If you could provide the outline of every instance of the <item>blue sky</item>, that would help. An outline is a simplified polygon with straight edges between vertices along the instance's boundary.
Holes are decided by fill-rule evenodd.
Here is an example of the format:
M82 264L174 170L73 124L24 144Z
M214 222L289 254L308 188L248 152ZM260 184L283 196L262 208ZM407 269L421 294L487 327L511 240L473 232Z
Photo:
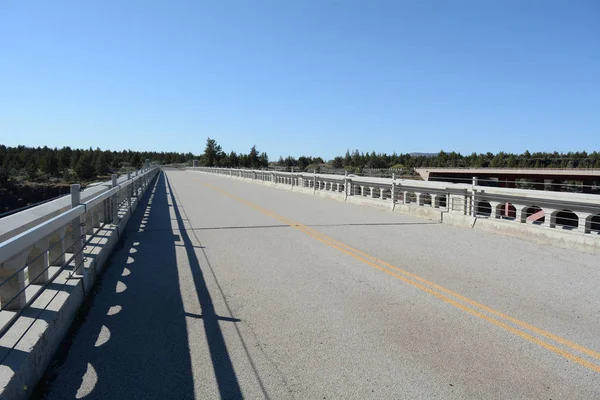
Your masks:
M0 143L10 145L91 147L202 153L207 136L215 138L225 149L247 152L254 143L274 160L281 155L319 155L327 159L351 149L381 152L496 152L600 150L600 1L512 0L431 1L367 0L114 1L37 1L1 0L0 5Z

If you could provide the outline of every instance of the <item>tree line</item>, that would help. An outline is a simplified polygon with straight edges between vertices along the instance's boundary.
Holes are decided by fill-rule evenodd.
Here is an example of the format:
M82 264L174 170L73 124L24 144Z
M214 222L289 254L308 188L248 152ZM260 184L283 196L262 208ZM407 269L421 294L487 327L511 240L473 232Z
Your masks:
M146 159L159 164L189 163L197 157L190 153L162 152L116 151L93 149L73 149L69 147L58 148L40 147L35 148L23 146L11 147L0 145L0 179L13 178L17 180L46 181L53 177L57 180L71 181L75 180L88 181L122 171L139 169Z
M237 154L234 150L228 154L224 152L214 139L208 138L204 153L200 157L200 165L209 166L241 168L258 168L275 167L300 170L308 170L326 165L332 168L343 169L355 171L365 169L387 169L392 168L409 170L422 167L457 168L600 168L600 152L596 151L589 153L585 151L564 153L552 152L526 152L519 154L502 152L496 153L473 153L466 156L456 152L422 153L382 153L353 151L347 150L344 155L337 156L326 162L320 157L306 156L294 157L290 156L282 157L275 163L269 163L267 153L259 153L254 145L249 154Z
M248 168L259 169L269 167L269 159L267 153L259 151L254 144L248 154L238 153L232 151L229 153L224 152L221 146L213 139L209 137L207 140L204 153L200 156L198 162L203 166L215 167Z
M159 164L191 164L192 160L198 160L200 165L239 168L267 168L272 167L301 170L310 170L323 166L354 171L365 169L385 169L392 168L409 170L422 167L493 168L600 168L600 152L539 152L518 154L501 152L497 153L474 153L467 155L455 152L443 152L427 154L362 152L347 150L344 155L337 156L328 161L316 156L282 157L276 162L270 162L266 152L260 152L254 145L247 154L234 151L226 153L215 139L207 138L204 154L196 155L192 153L164 152L114 151L97 149L73 149L69 147L58 148L17 146L12 148L0 144L0 181L12 177L16 180L45 181L49 179L68 181L88 181L116 173L140 168L146 159Z
M427 154L366 153L355 150L351 153L348 149L344 156L337 156L331 161L331 165L335 168L357 169L368 168L393 168L408 169L424 167L437 168L600 168L600 153L596 151L589 153L584 151L563 153L553 152L537 152L531 153L527 151L521 154L500 152L495 154L490 152L484 153L474 153L467 155L455 152L443 152Z

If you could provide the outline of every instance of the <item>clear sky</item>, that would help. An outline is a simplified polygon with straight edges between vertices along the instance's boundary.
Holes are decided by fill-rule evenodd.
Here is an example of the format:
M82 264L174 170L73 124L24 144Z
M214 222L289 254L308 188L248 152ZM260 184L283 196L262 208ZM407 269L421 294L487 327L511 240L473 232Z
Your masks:
M511 0L430 1L386 0L326 0L152 1L148 0L46 1L0 0L0 143L8 145L91 147L202 153L208 135L226 149L247 152L253 144L276 160L280 155L319 155L327 159L351 149L381 152L496 152L600 150L600 1Z

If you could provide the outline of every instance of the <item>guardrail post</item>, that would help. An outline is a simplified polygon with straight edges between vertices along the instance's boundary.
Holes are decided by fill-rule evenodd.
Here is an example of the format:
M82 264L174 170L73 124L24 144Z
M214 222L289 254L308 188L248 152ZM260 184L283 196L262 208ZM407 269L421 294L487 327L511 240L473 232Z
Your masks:
M27 302L25 289L26 285L25 272L24 265L26 264L27 256L26 254L22 254L14 257L14 258L3 263L0 272L0 276L3 280L14 274L17 271L15 275L4 283L0 288L0 303L3 309L8 310L18 310L22 309L26 306Z
M395 173L392 173L392 184L391 188L392 206L392 210L396 209L395 208L396 202L396 189L395 191L396 186L396 182Z
M133 186L133 197L138 198L138 189L139 179L135 179L132 184ZM134 176L137 177L137 171L135 171Z
M131 207L132 205L131 201L133 189L132 184L134 183L130 180L132 179L131 174L129 171L127 174L127 179L129 182L130 183L128 187L127 194L127 201L129 210L131 211Z
M472 179L472 187L471 206L471 214L474 218L476 215L477 206L476 199L476 191L475 186L479 185L478 184L478 179L475 175Z
M113 225L118 225L118 192L111 196L112 220ZM116 174L112 174L112 188L116 187L117 185L117 176Z
M78 275L83 275L84 281L85 282L87 273L84 267L83 242L85 237L81 228L83 223L81 216L77 216L71 223L72 227L72 236L74 259L74 263L73 274ZM80 184L71 184L71 208L75 208L80 205ZM80 274L81 268L83 268L83 274Z
M346 169L344 172L344 184L343 182L344 188L344 201L347 201L348 196L351 196L352 194L352 184L350 179L348 179L348 172Z

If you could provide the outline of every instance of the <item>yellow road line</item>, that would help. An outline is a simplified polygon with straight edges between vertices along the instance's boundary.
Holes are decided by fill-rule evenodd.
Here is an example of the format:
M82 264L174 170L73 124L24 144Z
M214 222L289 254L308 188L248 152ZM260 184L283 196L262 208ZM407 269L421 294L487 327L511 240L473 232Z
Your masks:
M523 338L596 372L600 372L600 366L544 341L505 323L482 313L432 289L434 288L473 306L559 343L580 352L596 358L600 358L600 353L558 336L495 310L400 268L360 251L307 226L275 213L238 196L229 193L217 187L197 179L205 186L237 201L306 234L311 237L340 251L366 264L430 294L462 310L487 321Z

